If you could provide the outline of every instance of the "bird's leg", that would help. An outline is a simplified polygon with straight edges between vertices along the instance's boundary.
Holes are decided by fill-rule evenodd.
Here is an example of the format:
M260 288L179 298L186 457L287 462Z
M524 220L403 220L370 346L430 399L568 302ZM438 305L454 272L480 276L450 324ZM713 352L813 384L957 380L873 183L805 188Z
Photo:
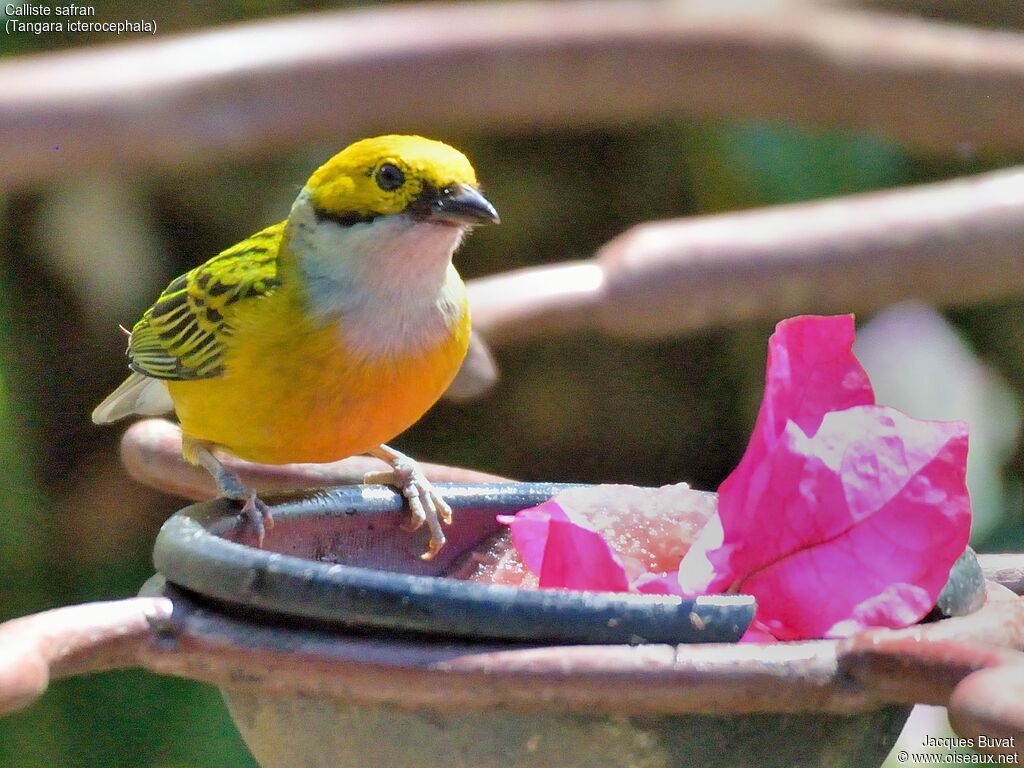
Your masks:
M381 483L395 486L407 498L411 513L411 519L407 529L411 531L420 528L425 522L431 534L427 552L421 556L426 560L432 559L445 544L446 539L441 527L441 522L448 526L452 520L452 509L426 477L416 462L404 454L386 445L382 445L368 453L385 461L393 467L390 471L368 472L364 477L364 483Z
M215 480L220 496L244 503L239 514L251 525L256 534L258 547L262 548L266 531L273 528L273 519L270 508L266 503L259 499L254 490L245 486L238 476L223 465L215 456L208 446L199 442L185 438L183 442L183 454L188 462L202 466Z

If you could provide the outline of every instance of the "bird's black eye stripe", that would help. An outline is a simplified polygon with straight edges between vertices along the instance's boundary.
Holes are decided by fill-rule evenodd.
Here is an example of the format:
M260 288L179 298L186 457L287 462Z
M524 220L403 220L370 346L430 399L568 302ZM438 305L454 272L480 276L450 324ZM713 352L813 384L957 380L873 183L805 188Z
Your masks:
M377 217L373 214L364 214L352 212L342 213L337 213L329 212L314 206L313 211L318 222L331 221L343 227L349 227L357 224L371 222Z
M374 175L376 182L381 189L385 191L392 191L397 189L403 185L405 181L405 175L402 170L392 163L384 163L377 168Z

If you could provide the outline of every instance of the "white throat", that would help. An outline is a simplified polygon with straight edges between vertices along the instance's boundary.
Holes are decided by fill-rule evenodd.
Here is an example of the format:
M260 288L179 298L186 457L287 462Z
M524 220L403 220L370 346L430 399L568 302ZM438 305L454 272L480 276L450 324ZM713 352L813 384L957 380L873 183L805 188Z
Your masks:
M452 256L465 235L465 228L425 223L404 215L383 216L371 222L344 226L329 220L317 220L305 189L293 205L288 226L289 244L304 278L309 312L323 322L335 322L347 348L368 358L405 354L443 342L462 313L465 297L465 288L452 263Z

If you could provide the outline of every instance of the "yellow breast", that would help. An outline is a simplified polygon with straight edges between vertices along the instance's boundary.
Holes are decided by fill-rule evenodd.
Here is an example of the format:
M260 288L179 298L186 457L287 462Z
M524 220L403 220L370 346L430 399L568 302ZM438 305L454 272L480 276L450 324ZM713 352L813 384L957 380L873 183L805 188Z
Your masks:
M382 335L379 345L367 345L365 328L358 349L347 343L343 318L314 320L303 309L301 297L286 289L255 301L237 319L237 326L225 353L225 373L220 377L195 381L167 382L184 434L222 447L241 458L262 463L326 462L361 453L388 441L411 426L435 403L454 378L465 355L469 338L469 314L462 283L455 275L458 312L444 319L444 331L396 346Z

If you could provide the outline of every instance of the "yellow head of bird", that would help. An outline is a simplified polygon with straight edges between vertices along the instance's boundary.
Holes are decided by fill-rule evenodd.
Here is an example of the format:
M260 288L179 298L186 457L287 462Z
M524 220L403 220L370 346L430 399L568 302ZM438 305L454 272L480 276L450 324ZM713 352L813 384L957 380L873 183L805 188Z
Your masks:
M318 218L331 220L345 226L371 221L381 216L405 214L442 224L461 226L498 222L498 215L492 204L478 191L474 168L461 152L441 142L410 135L387 135L363 140L351 144L314 172L307 183L305 190Z

